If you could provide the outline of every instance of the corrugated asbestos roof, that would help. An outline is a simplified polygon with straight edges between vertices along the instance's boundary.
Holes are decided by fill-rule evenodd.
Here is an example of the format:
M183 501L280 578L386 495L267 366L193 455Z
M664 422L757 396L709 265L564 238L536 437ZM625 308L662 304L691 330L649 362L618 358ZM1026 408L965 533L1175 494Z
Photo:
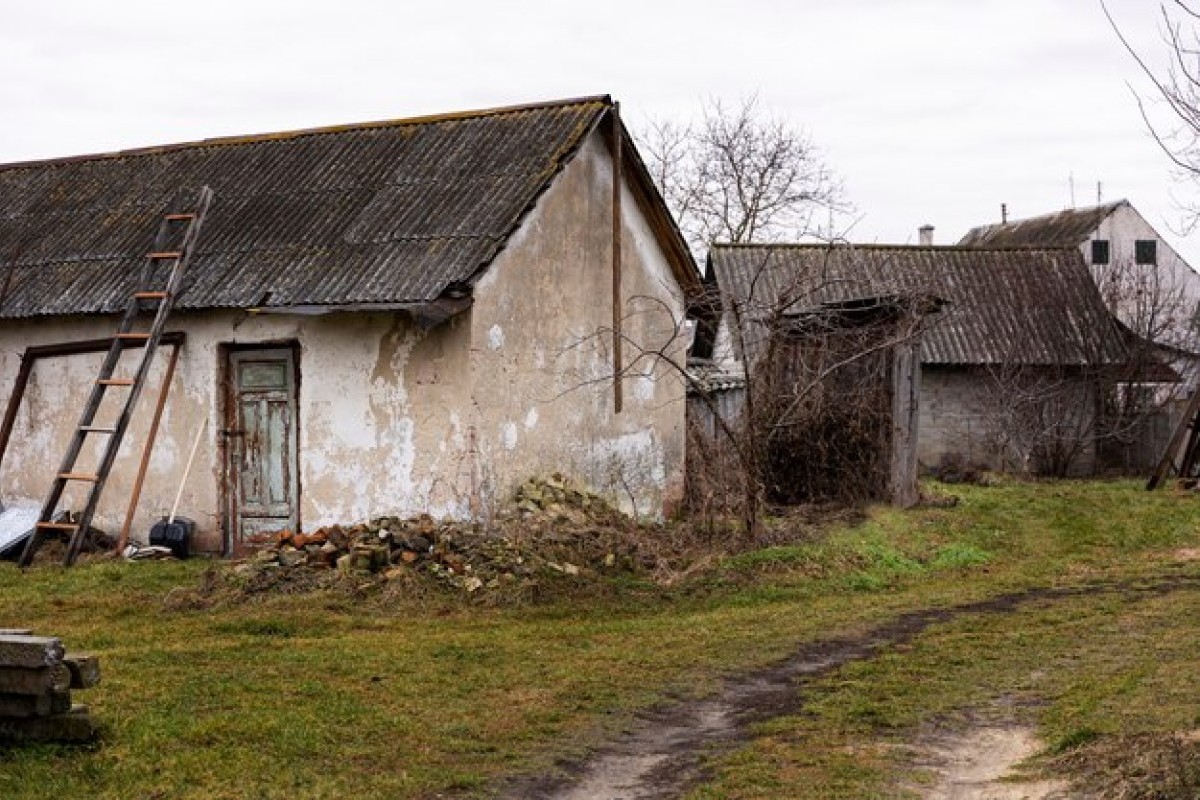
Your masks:
M988 249L936 246L789 245L717 245L710 250L709 265L727 309L736 302L743 320L761 315L764 308L777 308L780 302L791 312L814 308L826 303L875 297L934 296L948 303L933 319L923 339L923 363L949 365L998 364L1056 365L1119 363L1125 358L1125 348L1077 249Z
M435 300L448 286L470 280L491 261L531 206L612 106L605 96L533 106L270 135L221 139L102 155L0 166L0 317L109 312L123 308L164 211L186 208L201 185L211 185L216 196L176 307L285 307L301 305L418 304Z
M1122 205L1128 205L1128 201L1121 200L1113 203L1078 209L1068 209L1058 212L1031 218L973 228L958 243L963 246L992 247L1055 247L1078 246L1115 210Z

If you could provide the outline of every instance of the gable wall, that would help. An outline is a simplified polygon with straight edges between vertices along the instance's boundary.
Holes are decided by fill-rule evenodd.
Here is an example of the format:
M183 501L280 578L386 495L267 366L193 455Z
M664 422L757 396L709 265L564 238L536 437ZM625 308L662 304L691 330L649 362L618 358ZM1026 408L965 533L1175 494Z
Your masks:
M1081 245L1084 260L1089 265L1107 303L1124 323L1140 334L1148 334L1162 342L1187 349L1200 350L1200 339L1196 325L1200 308L1200 277L1131 205L1124 203L1117 207ZM1137 240L1157 240L1157 267L1135 264L1135 244ZM1092 261L1092 241L1097 239L1110 241L1110 262L1108 266L1094 265Z
M612 325L611 197L612 163L604 138L595 132L539 202L537 207L476 287L476 301L471 313L473 400L478 415L479 481L486 504L503 500L524 478L556 469L604 493L630 511L656 516L676 502L682 493L684 442L684 383L672 369L648 359L633 364L639 348L662 348L682 366L688 337L674 323L684 320L684 303L665 255L628 189L623 192L622 302L625 345L624 411L613 414L611 335L596 335Z

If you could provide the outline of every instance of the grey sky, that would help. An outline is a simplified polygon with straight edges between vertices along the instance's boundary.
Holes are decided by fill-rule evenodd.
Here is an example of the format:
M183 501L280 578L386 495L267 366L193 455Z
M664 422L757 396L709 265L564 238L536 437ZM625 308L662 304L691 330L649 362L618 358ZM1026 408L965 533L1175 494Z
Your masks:
M1189 191L1172 181L1170 165L1146 132L1126 81L1147 89L1094 0L895 0L690 2L526 3L212 0L193 4L121 0L0 1L0 162L87 153L223 135L272 131L599 93L613 93L633 127L649 117L679 119L695 115L705 97L730 99L757 92L762 106L806 128L841 177L861 217L849 235L859 241L911 242L923 222L937 225L936 241L950 244L975 224L997 221L1002 201L1014 216L1036 215L1069 206L1072 174L1077 205L1094 204L1099 180L1106 200L1128 197L1194 265L1200 266L1200 242L1178 237L1180 214L1171 199ZM1110 6L1136 45L1158 58L1157 4L1144 0L1112 0Z

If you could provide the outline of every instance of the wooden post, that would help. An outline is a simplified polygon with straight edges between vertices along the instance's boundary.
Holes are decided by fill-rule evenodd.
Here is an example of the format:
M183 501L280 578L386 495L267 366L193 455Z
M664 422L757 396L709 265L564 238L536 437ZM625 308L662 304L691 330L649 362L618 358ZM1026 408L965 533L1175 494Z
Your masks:
M891 503L904 509L913 506L920 500L917 479L917 444L919 409L920 356L920 338L916 337L913 341L901 342L893 346L891 356L892 386L892 428L890 464ZM907 313L901 320L908 320Z
M132 491L126 515L118 539L116 548L118 553L122 552L128 544L132 522L143 485L153 447L177 363L180 347L178 343L172 343L172 348L159 393L154 413L143 449L142 457Z
M1200 412L1200 389L1196 389L1190 400L1154 472L1148 481L1146 487L1147 491L1153 491L1168 478L1170 470L1174 467L1178 452L1189 432L1197 421L1197 416Z
M613 163L612 198L612 287L613 371L614 413L621 413L623 405L622 380L623 359L622 354L622 293L621 289L622 257L622 216L621 199L623 179L623 131L620 119L619 102L613 102L611 114L613 139L612 159Z

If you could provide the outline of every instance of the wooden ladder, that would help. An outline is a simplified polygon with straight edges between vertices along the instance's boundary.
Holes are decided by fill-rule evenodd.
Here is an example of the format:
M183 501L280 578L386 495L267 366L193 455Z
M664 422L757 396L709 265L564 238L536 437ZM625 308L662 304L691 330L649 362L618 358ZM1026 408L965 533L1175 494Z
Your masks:
M194 211L187 213L168 213L162 218L152 251L147 254L138 285L129 298L126 309L85 405L79 422L19 562L22 567L29 565L48 533L71 533L63 564L71 566L77 558L123 438L130 423L141 390L148 377L152 361L213 196L211 189L205 185L200 191ZM55 519L59 502L67 485L72 482L90 484L86 502L76 521ZM120 413L113 425L96 424L96 416L109 389L126 391ZM103 436L107 439L94 472L79 471L76 463L89 436ZM116 375L123 351L137 347L142 348L140 360L131 378ZM134 330L143 311L155 311L149 330ZM154 284L165 266L168 270L165 284Z

